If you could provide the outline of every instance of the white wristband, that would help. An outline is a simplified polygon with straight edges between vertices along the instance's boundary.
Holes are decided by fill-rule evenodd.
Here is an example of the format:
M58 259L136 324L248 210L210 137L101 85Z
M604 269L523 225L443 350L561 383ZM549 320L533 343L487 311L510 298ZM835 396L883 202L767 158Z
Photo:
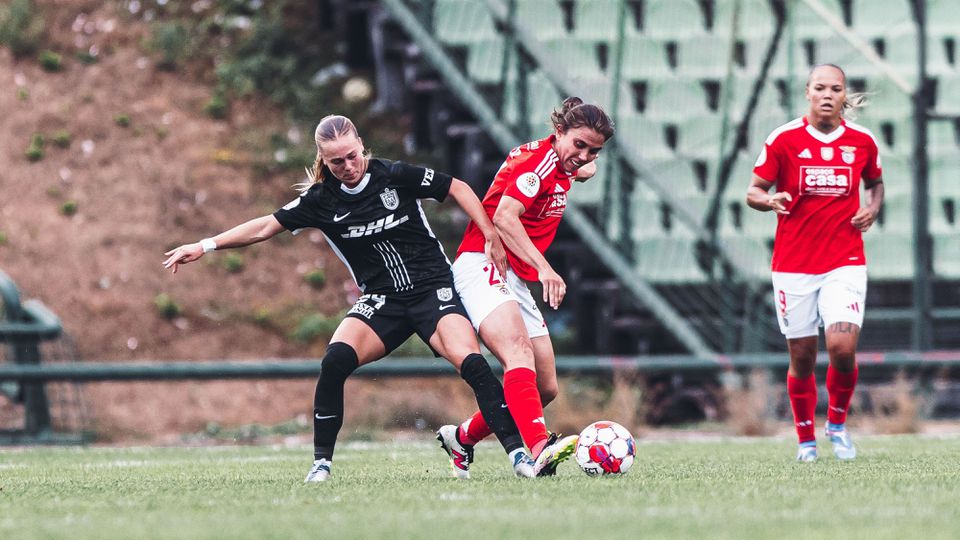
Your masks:
M204 238L199 242L203 250L203 253L207 253L216 250L217 246L214 240L210 238Z

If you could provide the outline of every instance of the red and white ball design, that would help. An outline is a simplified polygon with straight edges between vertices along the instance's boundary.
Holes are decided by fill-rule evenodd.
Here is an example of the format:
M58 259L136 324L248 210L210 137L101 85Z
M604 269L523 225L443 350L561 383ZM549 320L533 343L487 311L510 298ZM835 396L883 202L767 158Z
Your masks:
M611 421L600 421L587 426L580 434L575 454L576 461L583 471L590 476L611 475L618 475L626 473L634 463L636 446L633 438L629 431L619 424Z

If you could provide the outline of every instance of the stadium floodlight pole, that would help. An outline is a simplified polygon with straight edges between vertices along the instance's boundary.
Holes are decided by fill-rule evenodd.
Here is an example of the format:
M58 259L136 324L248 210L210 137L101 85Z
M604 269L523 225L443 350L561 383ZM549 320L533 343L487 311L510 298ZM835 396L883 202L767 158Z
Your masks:
M654 313L684 346L694 354L711 358L716 354L693 328L691 324L674 309L651 284L633 269L623 255L614 250L574 201L570 198L565 214L566 218L586 244L592 247L602 261L618 275L629 277L622 282L630 292ZM522 142L507 128L470 82L459 70L402 0L381 0L383 4L434 65L447 84L454 90L464 103L488 130L491 138L506 153Z

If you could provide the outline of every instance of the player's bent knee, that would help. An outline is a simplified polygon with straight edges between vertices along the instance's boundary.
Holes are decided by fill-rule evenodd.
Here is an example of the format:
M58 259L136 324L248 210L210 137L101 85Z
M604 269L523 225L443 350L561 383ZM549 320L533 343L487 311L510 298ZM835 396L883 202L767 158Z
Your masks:
M545 406L554 400L559 394L559 386L555 380L548 383L542 383L538 385L542 405Z
M329 378L332 380L345 381L353 371L357 369L358 365L358 357L356 351L348 344L341 342L336 342L329 345L321 364L321 378Z

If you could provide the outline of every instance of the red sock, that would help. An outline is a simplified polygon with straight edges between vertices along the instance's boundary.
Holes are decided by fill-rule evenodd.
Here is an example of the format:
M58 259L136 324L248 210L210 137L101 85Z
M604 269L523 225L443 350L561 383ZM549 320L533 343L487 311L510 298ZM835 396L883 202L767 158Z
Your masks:
M515 368L506 372L504 376L504 393L506 402L520 432L522 439L535 458L539 454L548 438L541 400L536 381L536 374L533 370L526 368Z
M797 378L787 374L787 388L794 416L799 443L802 443L815 440L815 427L814 423L817 398L817 390L815 378L813 374L805 378Z
M461 443L468 445L475 445L481 440L492 434L492 430L488 426L478 410L473 416L461 424L458 433Z
M826 386L828 393L829 406L828 409L828 422L832 424L844 424L846 419L848 409L856 384L858 377L858 369L855 364L853 371L849 372L841 372L833 368L833 366L828 366L826 380Z

